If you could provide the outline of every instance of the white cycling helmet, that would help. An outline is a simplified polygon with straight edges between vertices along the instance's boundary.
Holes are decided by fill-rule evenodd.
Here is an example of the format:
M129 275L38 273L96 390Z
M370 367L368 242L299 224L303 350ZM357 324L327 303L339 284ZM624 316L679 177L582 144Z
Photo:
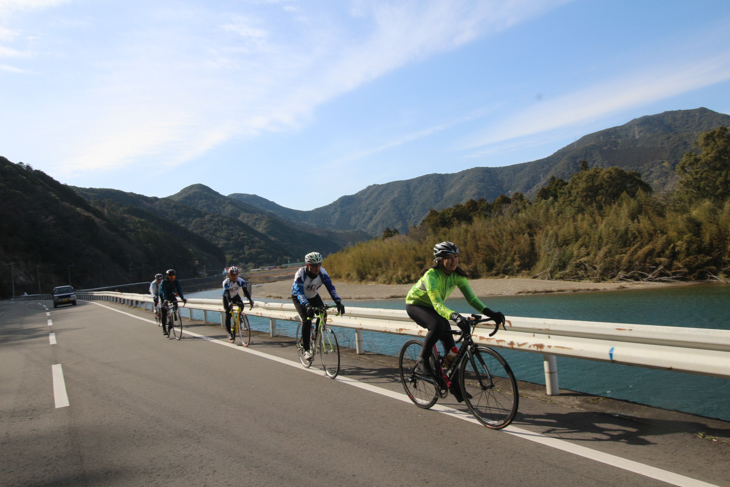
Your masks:
M228 273L231 274L239 275L239 270L236 266L232 266L228 269Z
M310 252L312 253L308 253L305 257L305 263L308 264L321 264L323 260L323 259L322 255L318 252Z

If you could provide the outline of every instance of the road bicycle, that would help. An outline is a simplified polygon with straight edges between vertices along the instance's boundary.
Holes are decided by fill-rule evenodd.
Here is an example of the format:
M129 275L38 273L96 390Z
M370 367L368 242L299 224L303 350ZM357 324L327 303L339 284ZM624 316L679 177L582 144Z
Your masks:
M471 329L467 333L451 330L452 335L461 335L459 351L447 371L443 367L443 357L439 356L436 345L430 359L434 376L420 374L415 372L416 365L423 346L423 341L416 339L409 340L403 346L399 355L399 364L401 381L408 396L419 408L430 409L440 398L445 398L451 389L453 394L460 394L475 418L486 427L498 430L509 425L515 417L518 407L519 399L517 383L511 368L503 357L492 348L475 344L471 336L477 324L492 320L478 315L472 315L470 319ZM500 329L498 324L489 336L493 336Z
M242 346L248 347L251 341L251 331L249 322L247 316L242 311L242 306L236 303L234 303L231 307L230 313L232 318L231 321L231 325L232 339L234 339L237 334L240 338Z
M299 323L296 334L297 344L297 349L300 361L305 368L309 368L312 364L315 356L318 352L326 376L334 379L338 375L340 367L340 355L338 343L335 333L327 324L327 311L330 307L328 304L321 307L313 308L314 314L310 331L310 350L305 350L302 341L302 322ZM305 355L307 351L311 352L308 359Z
M179 310L177 301L165 301L163 305L167 310L167 329L169 338L174 338L178 340L182 339L183 329L183 325Z

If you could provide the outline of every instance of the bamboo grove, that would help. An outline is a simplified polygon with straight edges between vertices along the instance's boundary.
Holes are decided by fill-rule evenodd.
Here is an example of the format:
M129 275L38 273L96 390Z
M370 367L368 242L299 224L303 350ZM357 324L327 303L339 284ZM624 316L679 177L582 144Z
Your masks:
M430 264L433 244L445 240L455 241L461 249L461 266L473 278L514 276L571 280L677 280L728 279L730 275L730 134L725 126L701 135L697 152L688 152L677 166L677 187L670 193L654 194L638 173L615 168L589 168L586 161L581 162L581 170L568 181L553 178L531 201L521 194L499 197L492 202L472 200L440 211L433 210L404 236L388 229L382 238L358 244L326 258L325 265L330 274L340 279L386 283L408 283L416 281L426 266Z

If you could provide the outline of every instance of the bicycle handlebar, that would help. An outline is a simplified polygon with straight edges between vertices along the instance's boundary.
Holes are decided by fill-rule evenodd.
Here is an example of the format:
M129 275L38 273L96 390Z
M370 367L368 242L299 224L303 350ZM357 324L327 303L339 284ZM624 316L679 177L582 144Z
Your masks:
M471 325L472 333L477 324L492 321L494 321L494 318L484 317L481 315L476 314L472 314L468 320ZM457 341L457 343L461 341L464 337L464 333L460 330L455 330L451 329L450 331L452 335L460 335L460 337ZM500 325L498 322L493 331L489 333L489 337L493 336L498 332ZM501 323L503 330L507 330L505 324L509 320L505 320L505 323Z

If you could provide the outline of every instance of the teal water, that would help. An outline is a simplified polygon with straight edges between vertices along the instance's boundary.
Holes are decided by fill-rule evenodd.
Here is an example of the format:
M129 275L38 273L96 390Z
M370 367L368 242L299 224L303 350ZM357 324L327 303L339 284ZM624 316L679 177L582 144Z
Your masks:
M649 290L634 290L603 292L531 295L486 298L482 301L492 309L502 311L507 317L511 316L687 327L700 329L704 328L730 330L730 286L718 284L675 287ZM730 380L683 373L558 357L559 384L562 388L730 421ZM544 384L544 369L542 355L500 349L519 380ZM396 356L407 337L377 333L364 332L365 350ZM372 301L344 301L349 306L395 309L404 309L403 299ZM341 346L354 347L354 330L336 329ZM276 324L278 332L283 335L294 336L297 323L280 321ZM449 307L459 312L470 313L471 309L463 298L448 300ZM252 328L262 331L269 331L269 320L253 317L251 321ZM191 296L204 298L219 298L220 290L199 292Z

